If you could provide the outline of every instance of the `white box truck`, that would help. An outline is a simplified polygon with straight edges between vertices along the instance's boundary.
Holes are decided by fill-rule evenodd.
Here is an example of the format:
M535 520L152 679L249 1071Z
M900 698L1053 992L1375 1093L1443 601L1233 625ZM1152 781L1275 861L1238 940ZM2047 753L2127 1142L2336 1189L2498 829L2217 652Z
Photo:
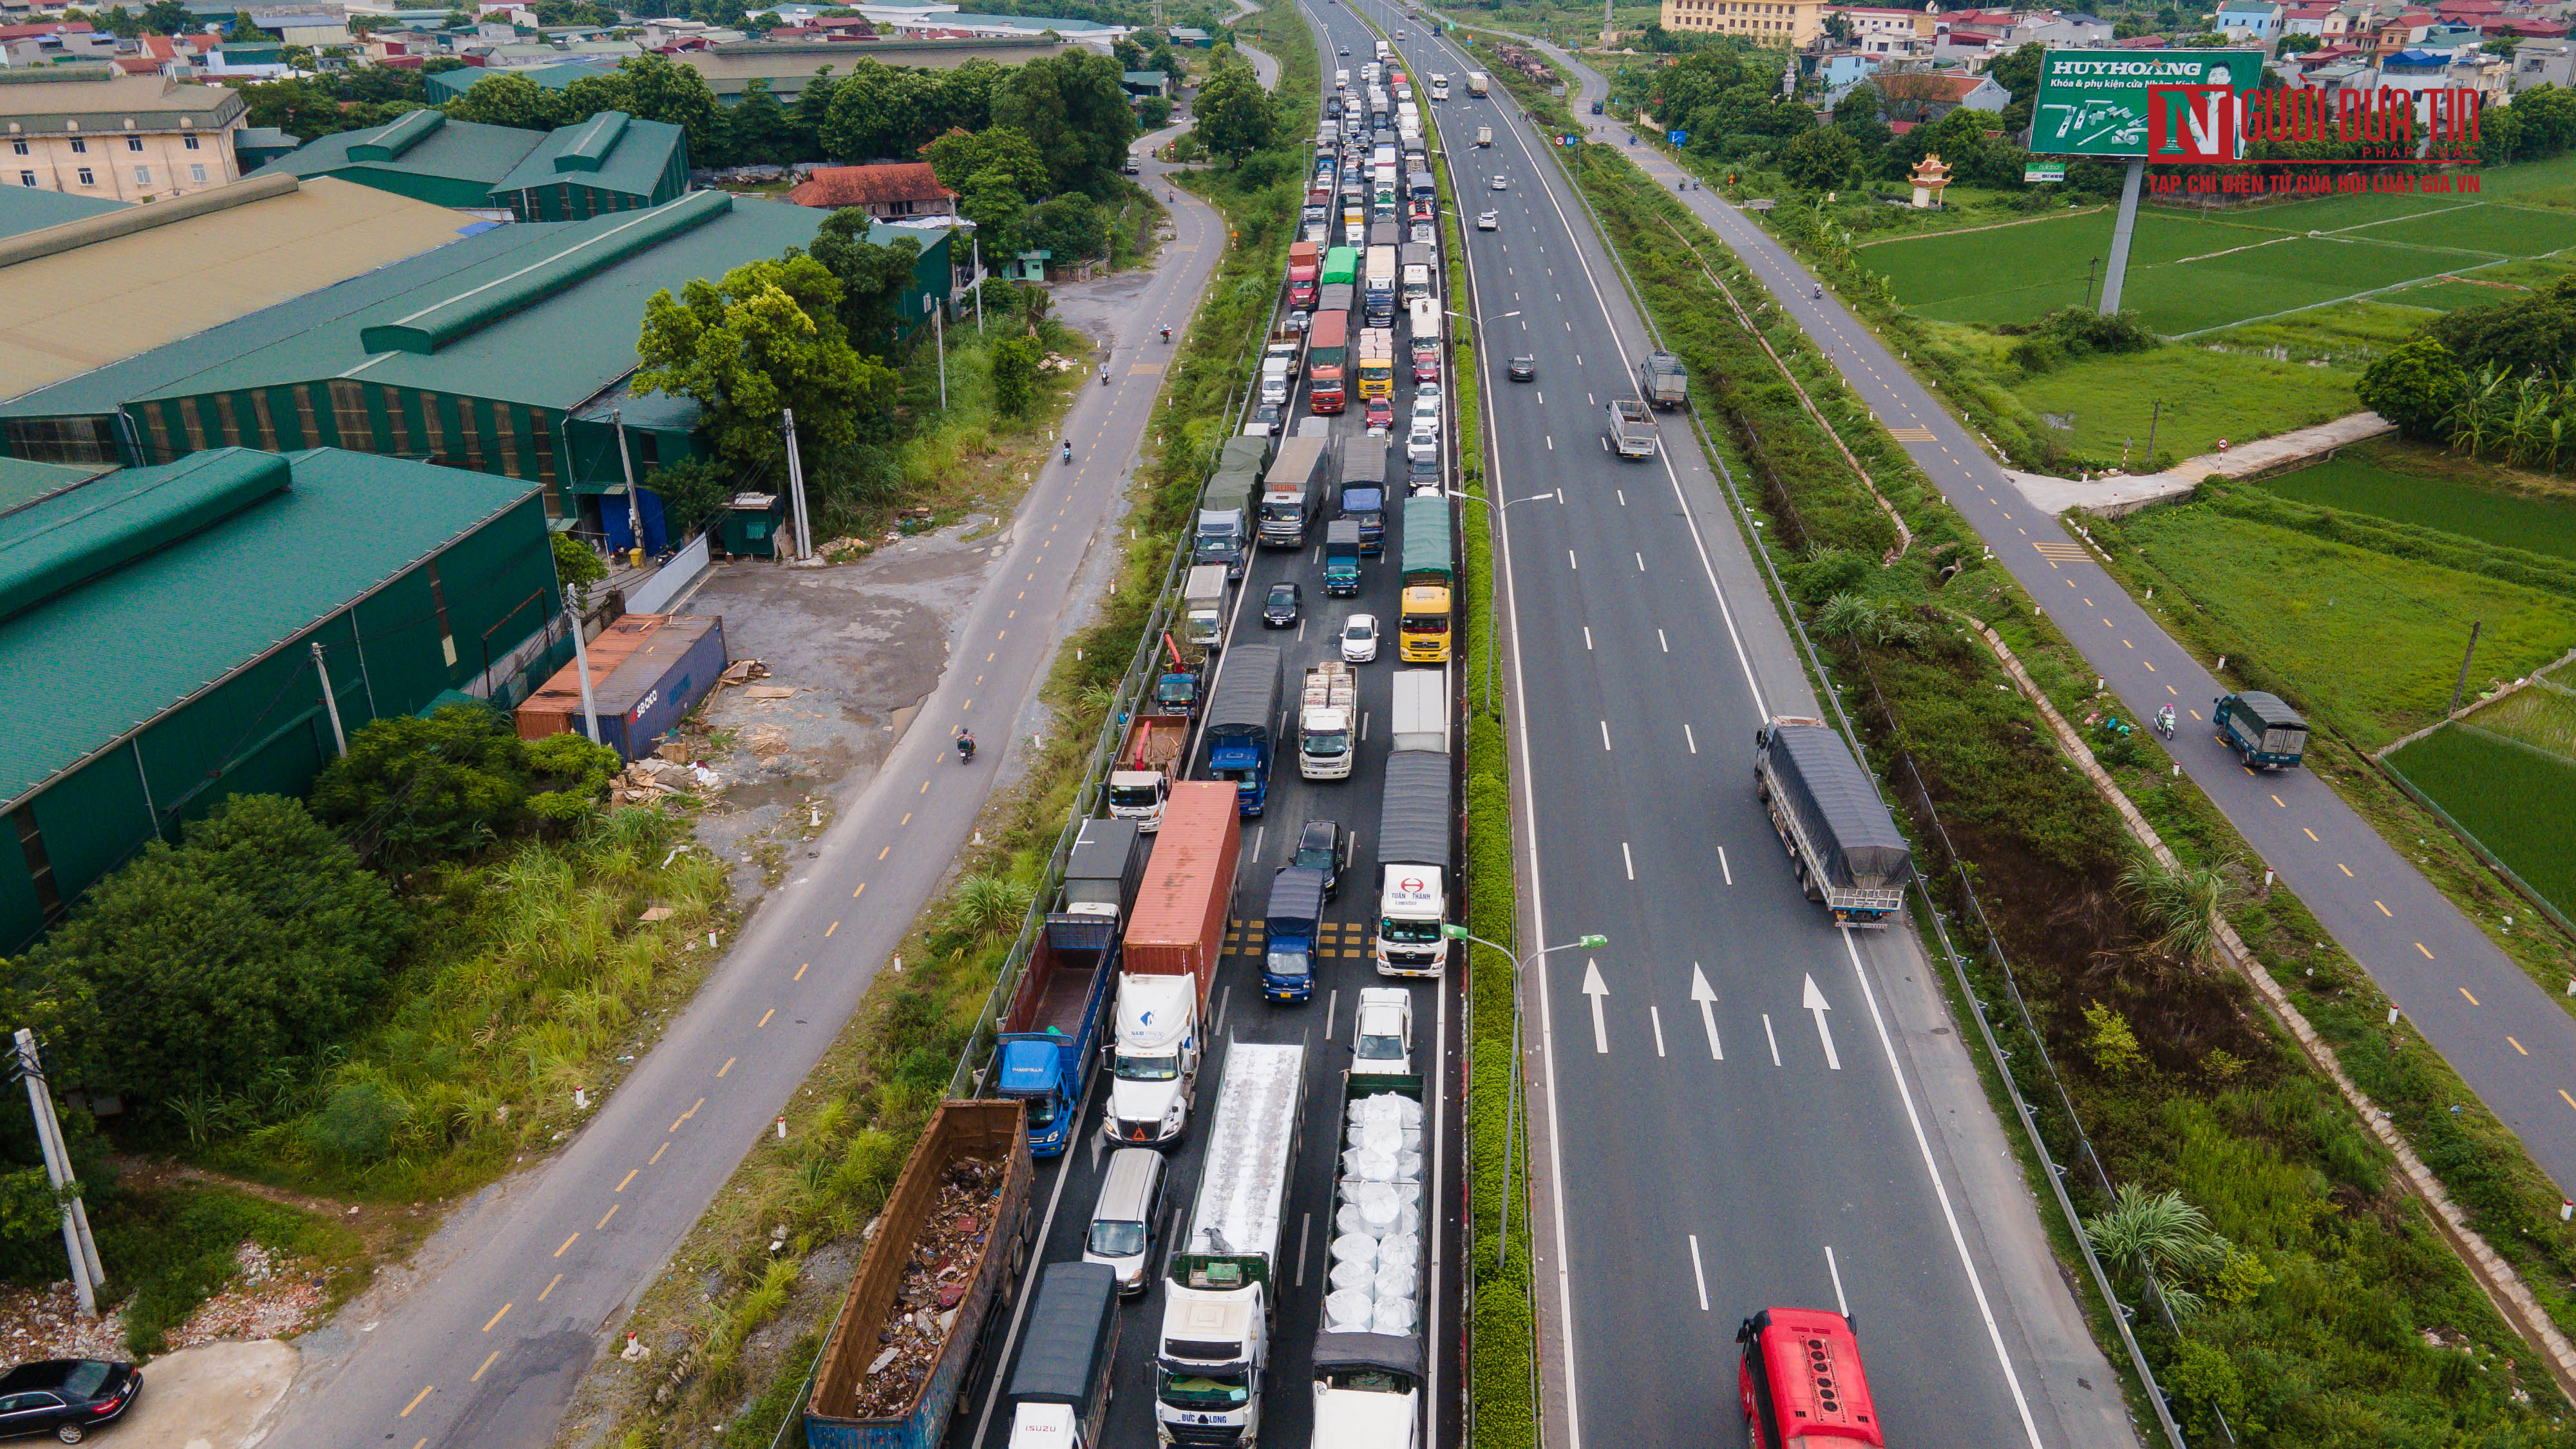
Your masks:
M1304 670L1299 722L1299 774L1309 780L1346 779L1352 772L1357 678L1348 662L1332 659Z
M1399 751L1422 751L1446 754L1449 748L1446 673L1439 668L1399 670L1392 677L1392 749Z

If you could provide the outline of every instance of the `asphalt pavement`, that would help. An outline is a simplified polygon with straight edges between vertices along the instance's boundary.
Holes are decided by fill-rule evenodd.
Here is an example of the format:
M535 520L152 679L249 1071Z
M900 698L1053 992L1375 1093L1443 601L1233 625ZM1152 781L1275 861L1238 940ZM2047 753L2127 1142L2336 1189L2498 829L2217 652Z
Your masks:
M993 578L950 643L948 665L882 767L815 845L801 871L770 895L685 1010L553 1162L499 1186L468 1208L470 1241L453 1261L437 1264L376 1320L356 1325L355 1347L309 1364L290 1396L275 1442L292 1445L545 1446L576 1383L626 1312L835 1037L962 847L1015 746L1038 719L1037 695L1062 634L1084 607L1071 583L1123 497L1170 352L1155 329L1187 324L1226 239L1221 217L1195 199L1174 205L1175 234L1121 334L1107 338L1111 382L1083 386L1064 424L1076 461L1044 467L1009 523ZM973 764L959 764L949 734L963 724L983 743ZM1166 169L1147 154L1168 132L1135 143L1148 181Z
M1682 413L1659 413L1659 457L1624 463L1607 448L1606 406L1634 390L1647 335L1571 190L1505 92L1466 97L1462 73L1495 65L1370 4L1415 73L1447 73L1453 99L1434 108L1462 215L1496 496L1503 500L1504 612L1520 802L1524 945L1606 933L1607 949L1547 956L1527 969L1547 1439L1554 1445L1744 1441L1732 1370L1736 1324L1758 1308L1784 1304L1843 1308L1857 1317L1870 1383L1891 1444L2127 1445L2135 1442L2115 1381L2085 1328L1918 942L1909 930L1839 931L1798 889L1751 784L1752 733L1765 716L1820 713L1719 482ZM1356 56L1367 52L1351 11L1328 0L1317 12ZM1502 380L1512 355L1536 358L1534 381Z
M1976 437L1830 292L1815 296L1816 281L1772 237L1714 192L1694 188L1678 196L1765 281L1776 305L1801 326L1903 448L2102 678L2136 721L2172 705L2180 726L2168 749L2254 852L2407 1017L2563 1191L2576 1196L2576 1020L2418 870L2417 865L2307 768L2262 772L2246 769L2212 731L2210 706L2230 689L2107 574L2088 542L2027 499ZM1650 177L1671 186L1684 175L1663 153L1641 145L1629 153ZM1593 139L1618 146L1631 127L1586 115ZM1604 89L1598 75L1586 71L1577 110Z

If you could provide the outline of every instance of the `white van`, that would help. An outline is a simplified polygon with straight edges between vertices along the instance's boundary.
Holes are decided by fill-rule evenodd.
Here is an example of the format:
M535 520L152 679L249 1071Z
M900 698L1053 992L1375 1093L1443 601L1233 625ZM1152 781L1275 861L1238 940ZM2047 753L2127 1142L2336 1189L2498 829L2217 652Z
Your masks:
M1160 1224L1167 1165L1163 1154L1149 1147L1122 1147L1110 1154L1086 1236L1082 1262L1104 1264L1114 1272L1120 1297L1140 1296L1148 1285L1148 1269Z

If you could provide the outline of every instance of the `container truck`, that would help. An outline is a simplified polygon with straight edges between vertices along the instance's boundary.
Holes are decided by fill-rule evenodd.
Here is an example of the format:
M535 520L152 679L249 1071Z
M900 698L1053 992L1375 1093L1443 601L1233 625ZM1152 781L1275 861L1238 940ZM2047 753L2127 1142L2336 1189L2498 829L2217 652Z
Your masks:
M1323 570L1325 592L1328 596L1353 597L1360 592L1362 580L1360 525L1354 519L1338 518L1328 523L1325 530Z
M1015 992L997 1027L994 1083L997 1096L1022 1102L1026 1107L1029 1150L1039 1157L1060 1155L1069 1144L1086 1095L1119 955L1121 922L1115 917L1083 912L1056 912L1048 914Z
M1109 1106L1103 1131L1114 1143L1154 1145L1172 1141L1185 1127L1201 1054L1199 1023L1227 927L1240 845L1235 789L1225 782L1184 781L1175 783L1123 942L1123 969L1118 981Z
M1406 663L1440 664L1449 658L1453 576L1449 500L1436 495L1409 498L1404 505L1401 556L1404 586L1399 601L1399 657Z
M1148 833L1159 829L1164 808L1190 728L1188 718L1145 714L1134 718L1107 780L1107 796L1111 817Z
M1373 952L1381 975L1438 976L1446 959L1445 918L1453 820L1451 762L1447 753L1401 749L1391 752L1386 768L1377 846L1380 863L1380 894Z
M1344 246L1332 248L1324 253L1320 281L1323 286L1328 287L1336 284L1348 286L1356 285L1359 258L1355 247Z
M1441 309L1438 297L1426 295L1415 299L1409 305L1409 341L1417 353L1425 347L1437 348L1441 334Z
M1320 249L1314 242L1292 241L1288 273L1291 307L1310 309L1315 305L1320 283L1321 259ZM1323 219L1323 209L1329 205L1329 193L1310 198L1311 208L1316 214L1314 219Z
M1397 251L1394 245L1372 245L1368 251L1361 295L1369 325L1385 326L1390 324L1396 307L1397 289Z
M1480 126L1475 131L1473 144L1481 148L1492 146L1493 133L1490 127ZM1480 90L1474 94L1483 94Z
M1314 315L1307 356L1310 412L1319 415L1339 414L1346 409L1345 379L1348 362L1348 332L1350 317L1347 307L1336 309L1328 303Z
M2247 691L2214 699L2213 725L2217 738L2233 750L2247 767L2272 770L2301 764L2309 731L2308 723L2284 701L2270 693Z
M1488 75L1480 71L1468 71L1465 78L1467 94L1472 97L1485 97L1488 93Z
M1668 409L1684 405L1688 402L1688 375L1684 364L1674 354L1654 350L1638 364L1640 390L1645 399L1657 408Z
M1330 660L1306 668L1302 680L1299 721L1299 776L1311 780L1348 778L1351 773L1357 724L1356 705L1357 678L1349 664L1340 660Z
M1347 315L1351 312L1356 300L1356 289L1352 283L1332 283L1320 289L1318 311ZM1312 343L1310 327L1310 348Z
M1333 457L1327 438L1291 438L1282 443L1264 476L1259 515L1259 540L1265 547L1301 549L1321 516L1331 480Z
M1647 404L1631 399L1613 399L1607 406L1607 435L1616 454L1623 459L1641 459L1654 457L1657 447L1658 435Z
M1382 555L1384 551L1388 451L1383 443L1357 438L1348 444L1342 466L1339 506L1341 517L1357 522L1362 554Z
M1369 230L1370 249L1380 246L1399 247L1402 230L1401 224L1391 220L1372 223Z
M1310 1002L1313 993L1315 952L1325 903L1324 873L1316 868L1289 866L1274 874L1263 919L1264 958L1261 987L1265 1001L1290 1004Z
M1084 821L1070 850L1059 905L1059 911L1112 918L1123 934L1150 855L1151 844L1146 832L1133 820L1093 818Z
M1202 1449L1247 1449L1257 1441L1286 1240L1287 1200L1303 1108L1305 1047L1237 1042L1229 1047L1187 1231L1170 1260L1156 1361L1156 1426L1159 1441Z
M1280 648L1274 645L1240 645L1229 656L1212 690L1204 727L1209 779L1235 782L1242 816L1259 817L1266 805L1267 787L1273 765L1282 689Z
M1756 729L1755 784L1809 899L1826 904L1837 924L1884 929L1890 915L1902 909L1904 888L1911 876L1910 851L1869 776L1840 735L1815 718L1779 717Z
M1011 1412L1008 1449L1101 1449L1119 1330L1116 1270L1094 1262L1058 1262L1045 1266L1025 1322L1022 1343L1004 1395Z
M1032 1169L1021 1102L950 1100L940 1105L899 1174L822 1351L805 1411L805 1442L813 1449L938 1449L970 1370L1011 1299L1027 1249L1028 1198ZM946 1261L937 1280L913 1264L924 1253Z
M1223 634L1227 571L1222 563L1193 564L1184 578L1184 637L1193 645L1207 649L1221 648Z
M1424 1078L1413 1075L1381 1075L1354 1070L1344 1074L1341 1103L1334 1119L1341 1133L1334 1183L1327 1294L1312 1357L1313 1449L1414 1449L1428 1361L1423 1310L1429 1227L1421 1210L1423 1190Z
M1391 742L1392 749L1445 753L1449 750L1447 678L1444 670L1399 670L1392 675Z
M1391 397L1394 383L1394 347L1392 330L1383 326L1371 326L1362 331L1358 351L1358 390L1363 399Z

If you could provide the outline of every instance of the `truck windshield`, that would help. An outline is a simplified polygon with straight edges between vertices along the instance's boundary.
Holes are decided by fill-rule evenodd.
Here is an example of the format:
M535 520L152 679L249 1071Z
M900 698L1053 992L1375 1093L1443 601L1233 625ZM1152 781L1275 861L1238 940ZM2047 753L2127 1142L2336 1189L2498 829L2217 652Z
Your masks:
M1269 975L1285 977L1300 977L1308 975L1310 970L1308 954L1303 950L1267 951L1265 958L1265 970Z
M1100 1220L1092 1224L1087 1245L1089 1252L1102 1257L1117 1258L1133 1257L1144 1253L1146 1245L1146 1228L1143 1222Z
M1119 1080L1152 1082L1177 1080L1180 1074L1177 1055L1130 1055L1121 1053L1113 1056L1113 1074Z
M1136 784L1122 785L1112 783L1109 792L1109 800L1113 809L1150 809L1158 803L1158 790L1153 784Z
M1206 1410L1228 1410L1241 1408L1248 1403L1249 1391L1246 1379L1240 1375L1208 1376L1162 1371L1157 1396L1165 1404L1176 1408Z
M1047 1096L1022 1098L1027 1107L1027 1125L1033 1131L1051 1126L1057 1114L1059 1104L1051 1093Z
M1362 1060L1400 1060L1404 1054L1401 1040L1398 1036L1390 1034L1363 1034L1357 1037L1355 1047L1355 1057Z
M1309 735L1303 742L1302 749L1307 756L1320 759L1337 758L1347 753L1349 746L1349 737L1347 733Z
M1445 634L1450 627L1447 615L1409 614L1402 617L1401 626L1406 633L1421 634Z
M1196 681L1194 676L1184 675L1166 675L1159 680L1156 687L1156 697L1159 702L1169 705L1186 705L1194 697Z
M1386 1370L1370 1369L1352 1369L1333 1372L1323 1376L1329 1388L1344 1391L1386 1393L1397 1394L1411 1392L1416 1386L1409 1378Z
M1434 943L1441 939L1440 921L1434 920L1412 921L1392 918L1382 918L1378 933L1386 941L1410 945Z

